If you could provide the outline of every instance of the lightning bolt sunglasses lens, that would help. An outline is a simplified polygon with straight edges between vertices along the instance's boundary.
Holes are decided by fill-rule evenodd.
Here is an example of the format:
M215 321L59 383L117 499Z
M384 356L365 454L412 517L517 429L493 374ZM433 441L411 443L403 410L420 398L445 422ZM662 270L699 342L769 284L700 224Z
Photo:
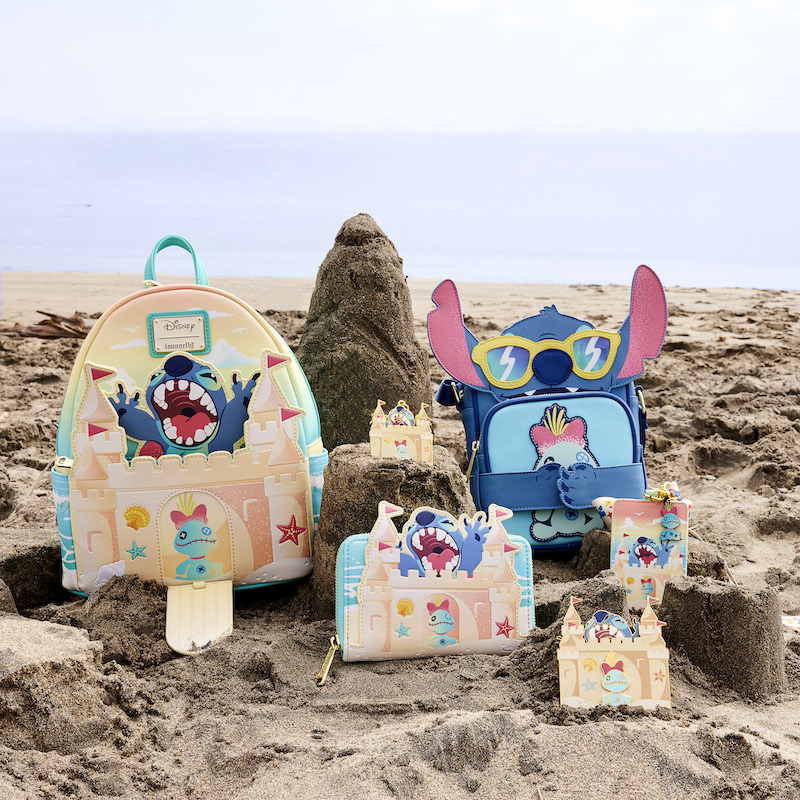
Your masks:
M486 353L486 363L491 377L502 383L514 382L524 377L526 373L530 359L530 354L526 348L512 345L508 345L490 350Z
M571 342L571 353L573 364L573 371L579 376L591 379L603 377L611 369L620 341L619 334L594 330L579 333L567 338L564 343Z
M572 357L574 374L589 379L596 379L604 376L612 366L620 341L620 334L594 330L576 332L562 341L546 340L535 342L513 335L499 336L479 344L472 350L472 360L479 365L490 382L501 388L516 388L528 382L532 376L532 360L538 353L548 349L562 350Z
M593 337L579 340L573 344L573 348L572 355L575 366L584 371L589 373L598 371L604 367L608 360L608 356L611 348L611 344L607 339L594 336Z

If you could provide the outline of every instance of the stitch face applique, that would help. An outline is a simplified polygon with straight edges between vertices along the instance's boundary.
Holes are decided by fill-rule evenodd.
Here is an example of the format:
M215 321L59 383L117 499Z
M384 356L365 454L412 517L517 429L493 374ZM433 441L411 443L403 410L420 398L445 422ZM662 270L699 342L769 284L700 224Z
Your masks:
M144 392L144 402L140 401L141 391L136 391L132 397L128 396L122 383L109 399L118 416L119 424L130 438L143 443L138 454L157 458L165 454L207 453L223 450L232 451L243 436L248 413L247 409L260 372L255 372L244 385L235 373L232 378L232 397L228 397L220 374L212 367L185 354L176 354L168 357L152 375Z

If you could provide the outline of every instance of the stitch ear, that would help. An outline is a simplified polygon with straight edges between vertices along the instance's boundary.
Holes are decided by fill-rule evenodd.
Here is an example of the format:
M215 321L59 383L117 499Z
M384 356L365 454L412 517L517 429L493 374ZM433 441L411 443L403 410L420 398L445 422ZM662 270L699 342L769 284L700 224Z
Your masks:
M435 356L444 369L452 376L463 383L480 388L485 387L485 383L478 374L471 359L471 349L477 342L472 334L465 328L457 290L453 282L448 279L439 284L432 293L432 299L437 308L428 313L427 325L430 344Z
M640 265L634 275L631 292L631 311L628 319L629 327L629 343L626 358L616 378L623 379L633 377L642 373L644 369L644 358L655 358L659 353L665 337L667 322L667 305L662 285L655 272L645 265Z

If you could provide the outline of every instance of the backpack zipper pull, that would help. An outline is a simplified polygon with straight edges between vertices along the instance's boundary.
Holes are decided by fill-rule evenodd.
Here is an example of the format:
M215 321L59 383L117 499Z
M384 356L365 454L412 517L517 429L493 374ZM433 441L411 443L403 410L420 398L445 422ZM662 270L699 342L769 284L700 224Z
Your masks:
M480 435L479 438L473 442L472 448L472 452L468 467L466 474L466 479L467 483L469 483L476 456L479 450L480 442Z
M317 686L323 686L327 679L336 651L342 649L337 635L330 637L330 646L322 665L315 677L315 682Z

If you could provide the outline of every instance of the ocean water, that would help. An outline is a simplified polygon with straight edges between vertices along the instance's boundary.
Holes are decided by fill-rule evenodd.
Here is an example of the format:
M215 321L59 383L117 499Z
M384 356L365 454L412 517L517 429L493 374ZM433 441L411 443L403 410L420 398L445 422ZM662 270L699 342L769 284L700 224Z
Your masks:
M193 243L212 275L314 275L344 220L361 211L371 214L399 249L408 276L499 282L628 283L635 267L644 262L656 270L666 285L800 288L800 134L177 134L5 134L0 134L0 270L140 271L153 243L168 232L183 235ZM158 259L160 273L188 270L180 255L167 252Z

